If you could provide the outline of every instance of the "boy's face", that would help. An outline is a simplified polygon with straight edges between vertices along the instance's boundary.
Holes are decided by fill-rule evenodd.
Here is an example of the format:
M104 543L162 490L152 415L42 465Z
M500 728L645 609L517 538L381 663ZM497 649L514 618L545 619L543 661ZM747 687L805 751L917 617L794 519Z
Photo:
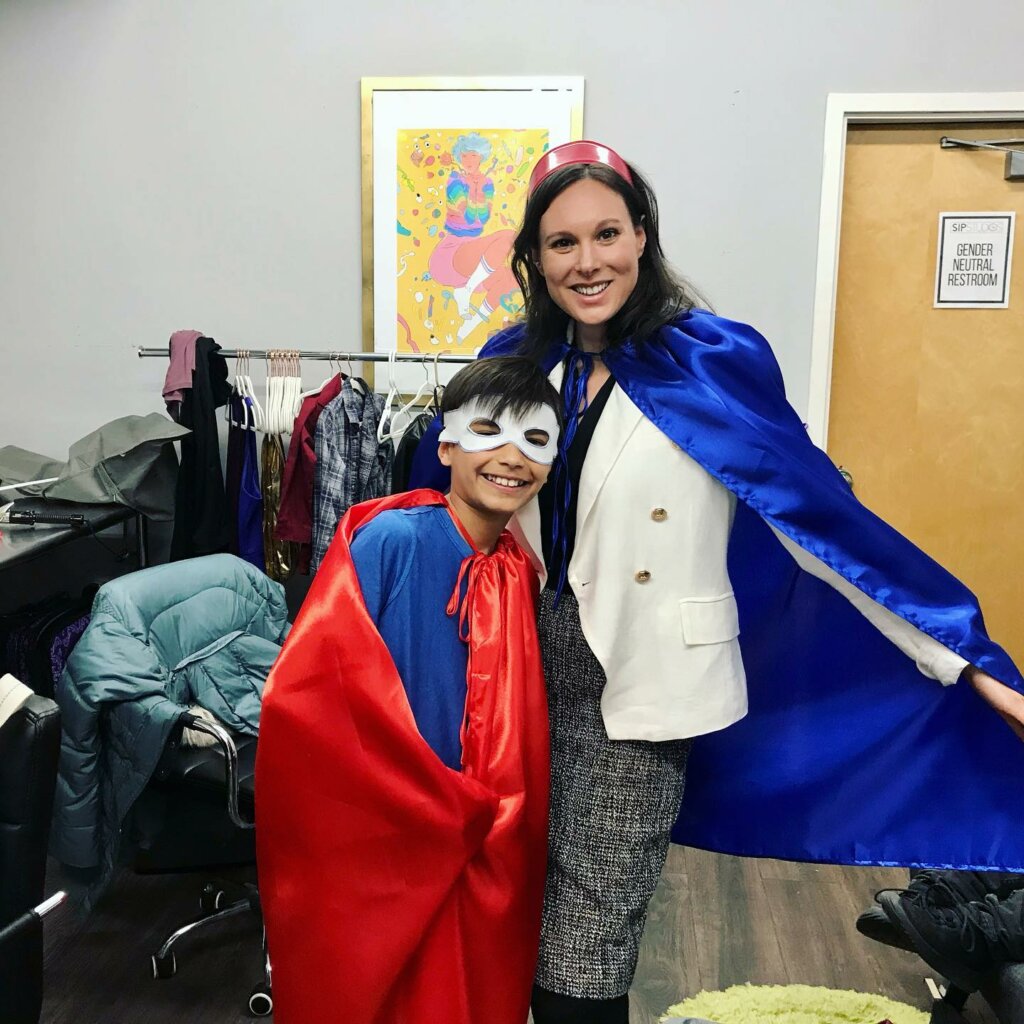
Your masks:
M556 414L548 407L538 406L532 415L519 419L508 414L494 419L484 403L474 402L446 415L439 451L440 461L451 468L451 493L481 515L508 518L535 496L548 477L557 448L558 430Z
M537 494L549 475L552 466L535 462L523 455L516 445L508 443L497 449L478 452L468 452L452 442L441 442L439 446L439 460L451 469L451 492L476 511L485 517L503 516L507 519L526 504Z

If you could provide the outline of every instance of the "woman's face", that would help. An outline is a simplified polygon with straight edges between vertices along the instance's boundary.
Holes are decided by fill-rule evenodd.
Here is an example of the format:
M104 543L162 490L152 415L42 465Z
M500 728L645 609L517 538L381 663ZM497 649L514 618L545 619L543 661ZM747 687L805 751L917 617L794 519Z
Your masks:
M604 324L620 311L638 282L638 263L647 240L643 227L634 227L624 200L613 189L591 178L584 178L568 187L555 198L541 217L539 235L539 266L552 300L578 323L593 326Z
M471 150L464 151L459 159L460 166L468 173L478 173L482 160L481 154Z

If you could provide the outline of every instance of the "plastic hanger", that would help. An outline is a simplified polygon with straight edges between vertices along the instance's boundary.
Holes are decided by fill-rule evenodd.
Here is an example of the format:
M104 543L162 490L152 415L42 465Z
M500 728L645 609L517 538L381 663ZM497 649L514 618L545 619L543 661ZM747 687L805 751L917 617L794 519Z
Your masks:
M240 374L239 369L242 356L242 350L236 350L235 365L235 370L232 382L232 391L231 396L225 408L225 421L231 426L240 428L244 425L235 421L232 416L234 405L233 398L242 398L239 383ZM242 404L244 411L244 401Z
M390 437L386 425L391 416L391 408L399 393L396 379L397 351L393 350L388 353L388 377L389 389L384 404L377 431L378 444L382 444Z
M275 352L268 351L265 358L264 412L264 421L260 429L268 433L273 433L273 424L275 419L274 406L274 401L276 385L273 381L272 374Z
M378 430L378 440L381 444L388 439L397 440L415 417L411 414L412 410L417 407L417 403L432 389L432 383L429 371L424 360L422 364L426 378L410 401L401 406L391 417L391 429L381 436L381 429ZM403 417L408 421L398 426Z
M247 350L237 350L235 365L235 371L232 388L233 393L232 397L239 397L242 411L242 422L236 422L232 417L233 402L229 401L226 407L225 420L232 426L242 429L255 430L254 415L251 402L247 400L241 369L247 356Z
M308 397L318 394L333 380L336 375L334 367L334 354L332 351L329 355L329 376L318 386L310 390L302 392L299 397L300 407L302 402Z
M59 477L48 478L26 481L19 483L0 486L0 491L6 491L17 490L32 486L40 485L44 485L58 481Z
M441 407L441 399L443 395L445 386L440 382L439 375L439 365L440 351L435 351L433 359L433 369L434 385L430 403L428 403L427 409L433 411L435 415L439 415Z
M247 410L247 420L251 420L251 430L263 430L265 423L265 412L256 395L251 376L250 354L249 350L243 350L243 369L239 377L239 390Z
M290 430L293 422L289 420L287 369L287 354L279 350L270 350L267 357L266 402L264 432L272 434L280 434Z
M288 373L284 380L284 397L282 409L282 432L293 433L295 420L298 415L302 399L301 389L302 385L301 354L300 350L291 350L286 361Z
M361 395L365 393L361 379L357 377L354 371L351 354L347 353L339 353L339 357L344 354L344 359L348 369L348 377L350 385L355 392Z

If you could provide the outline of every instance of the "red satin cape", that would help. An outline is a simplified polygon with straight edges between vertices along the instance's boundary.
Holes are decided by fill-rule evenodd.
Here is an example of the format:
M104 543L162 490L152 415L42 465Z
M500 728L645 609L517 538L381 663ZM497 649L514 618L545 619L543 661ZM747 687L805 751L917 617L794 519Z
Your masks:
M524 553L506 532L492 555L474 554L463 565L469 588L461 610L463 635L470 637L462 773L447 768L420 736L395 665L364 604L349 548L357 529L386 509L445 503L438 491L419 490L357 505L346 514L265 688L256 767L257 846L260 890L273 973L274 1016L277 1024L403 1024L428 1020L456 1024L525 1024L538 946L546 858L549 752L546 698L535 626L536 576Z

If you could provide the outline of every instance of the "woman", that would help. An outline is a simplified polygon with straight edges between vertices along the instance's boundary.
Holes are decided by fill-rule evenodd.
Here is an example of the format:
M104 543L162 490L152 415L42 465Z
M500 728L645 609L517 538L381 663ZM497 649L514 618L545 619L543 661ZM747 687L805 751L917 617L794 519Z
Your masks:
M552 149L536 166L512 264L525 298L526 321L492 338L481 355L520 351L543 363L562 390L567 416L560 461L539 500L518 513L518 532L549 570L538 617L552 729L552 795L544 921L533 1006L535 1024L628 1021L628 995L646 913L679 810L692 737L707 735L697 753L731 742L700 786L722 795L698 799L686 840L718 850L850 863L980 861L982 856L951 847L950 829L938 814L924 826L917 805L932 780L929 765L948 757L949 732L975 710L938 697L915 683L919 672L950 685L963 674L1024 739L1024 699L1020 674L1010 660L984 633L975 601L961 585L857 502L828 458L811 444L786 398L772 353L757 332L694 308L695 298L668 268L659 242L656 197L638 172L607 146L581 141ZM975 789L994 794L985 812L1009 820L1009 790L1024 769L1022 758L1007 772L959 766L942 800L974 809ZM888 721L929 721L932 733L883 735ZM859 811L879 789L888 789L878 825ZM795 581L797 565L812 575L814 591ZM746 673L751 676L751 716L722 734L747 713ZM785 700L799 705L799 715L777 713ZM767 661L752 643L779 649ZM771 688L754 689L762 676L775 676ZM740 653L739 621L749 638ZM784 548L792 574L777 560ZM837 665L818 657L823 645Z

